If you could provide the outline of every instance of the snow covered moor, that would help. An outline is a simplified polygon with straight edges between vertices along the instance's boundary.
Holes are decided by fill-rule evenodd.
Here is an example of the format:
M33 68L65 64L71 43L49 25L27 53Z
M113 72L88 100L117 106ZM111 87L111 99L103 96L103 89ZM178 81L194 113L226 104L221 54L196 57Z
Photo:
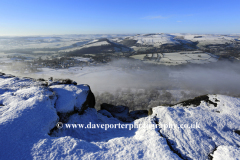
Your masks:
M37 80L29 78L21 78L8 75L0 74L0 158L1 159L206 159L210 158L215 160L224 159L236 159L240 157L240 138L239 134L240 126L240 99L222 95L207 95L203 96L171 106L155 106L149 116L136 119L131 122L121 121L106 110L99 112L94 109L95 99L88 85L77 85L73 82L69 83L59 81L55 82L51 80ZM106 129L96 125L111 125L127 126L125 127L110 128ZM66 127L66 124L80 124L86 127ZM148 127L129 128L129 126L145 126L157 126L152 128ZM63 127L55 127L59 122L63 122ZM87 128L88 124L96 124L95 127Z

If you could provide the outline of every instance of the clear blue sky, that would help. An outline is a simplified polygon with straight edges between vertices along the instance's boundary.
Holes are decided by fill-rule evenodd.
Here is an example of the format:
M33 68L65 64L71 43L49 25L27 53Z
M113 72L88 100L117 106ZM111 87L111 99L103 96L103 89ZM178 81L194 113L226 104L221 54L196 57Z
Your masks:
M148 0L150 1L142 0L0 0L0 36L9 35L37 35L70 34L112 34L145 33L220 33L224 34L233 33L240 33L240 0Z

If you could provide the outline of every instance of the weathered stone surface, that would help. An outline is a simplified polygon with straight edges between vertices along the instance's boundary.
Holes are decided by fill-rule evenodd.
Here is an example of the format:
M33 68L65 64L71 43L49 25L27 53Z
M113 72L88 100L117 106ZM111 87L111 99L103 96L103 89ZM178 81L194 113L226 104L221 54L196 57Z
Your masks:
M86 110L88 108L94 108L96 102L95 101L95 97L91 90L90 86L88 85L84 85L88 87L87 97L85 102L84 102L80 111L78 112L81 113L85 111L83 110Z
M152 115L153 111L152 112L152 108L149 108L148 113L148 115Z
M77 113L80 114L81 114L88 108L94 108L95 104L95 97L90 88L88 85L77 85L77 86L72 84L68 85L57 84L49 87L50 88L53 90L57 97L56 104L56 109L61 122L67 123L69 116L70 116Z
M64 84L72 84L77 85L77 82L74 81L70 79L54 79L54 80L51 85ZM50 81L52 79L50 76Z
M111 113L112 116L124 122L130 122L134 120L129 114L129 108L125 106L116 106L109 104L104 103L102 104L101 105L101 110L105 110Z
M101 105L101 111L100 109L99 113L105 112L102 110L105 110L109 112L112 116L124 122L130 122L135 121L133 120L140 118L149 116L148 115L148 111L146 110L141 110L131 111L129 114L129 107L123 106L116 106L109 104L104 103L102 104Z
M183 106L192 106L196 107L200 105L201 101L203 101L209 104L211 104L215 106L213 107L217 107L217 103L214 103L219 101L217 99L215 99L215 102L213 102L210 100L209 99L208 95L203 95L201 96L196 97L193 99L191 99L184 101L181 102L176 104L177 106L177 104L181 104Z
M129 113L132 118L137 119L144 117L147 117L148 115L148 110L135 110L137 111L132 111Z

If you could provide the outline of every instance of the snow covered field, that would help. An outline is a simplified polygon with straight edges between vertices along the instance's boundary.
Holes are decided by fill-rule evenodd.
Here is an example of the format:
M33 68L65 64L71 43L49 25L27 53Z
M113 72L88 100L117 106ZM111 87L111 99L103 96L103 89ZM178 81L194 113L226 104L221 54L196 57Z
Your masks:
M161 45L168 44L175 44L197 42L199 42L199 45L220 44L232 43L234 41L239 39L239 35L227 35L207 34L183 34L179 33L167 34L161 33L159 34L144 34L133 36L128 37L129 40L135 40L137 41L136 44L141 47L146 46L160 47ZM119 42L121 42L121 40L116 40ZM134 45L133 48L135 47ZM138 48L137 46L136 49Z
M166 107L160 106L153 108L153 115L136 120L130 124L142 124L148 125L159 124L157 128L134 128L130 130L127 128L105 130L101 128L89 129L71 128L64 128L56 130L50 137L49 135L50 131L56 124L59 120L57 111L66 112L73 110L72 106L77 106L81 107L86 97L80 94L85 92L84 86L66 85L53 85L49 88L41 85L42 82L35 82L29 79L4 76L0 76L0 144L0 159L106 159L166 159L164 160L185 158L198 159L207 159L208 155L212 156L214 160L225 159L237 159L239 156L240 136L233 131L240 130L240 99L221 95L209 95L209 99L213 104L202 101L198 107L177 105L173 107ZM108 118L92 108L88 108L82 115L76 114L71 114L67 123L74 124L101 124L126 124L112 117ZM160 124L170 124L169 123L177 125L177 128L163 128ZM178 127L184 124L199 124L192 128L186 128ZM69 102L66 98L71 99Z
M143 60L143 62L148 63L160 64L169 65L176 65L190 63L203 64L207 63L216 62L218 61L218 58L214 55L210 53L205 53L200 51L196 52L190 51L186 51L184 52L163 53L159 53L147 54L147 60L146 58L146 54L136 55L130 56L135 59Z
M150 35L139 35L131 37L130 39L137 40L137 44L144 45L152 45L156 47L158 47L162 45L163 44L171 43L174 44L178 44L180 43L175 40L174 41L174 36L169 34L157 34L153 35L149 34Z
M198 35L190 34L192 35L188 34L190 35L185 34L187 35L180 35L185 37L183 38L188 40L195 41L199 41L200 43L217 44L223 44L228 43L238 38L239 38L239 36L225 35L214 35L208 34Z

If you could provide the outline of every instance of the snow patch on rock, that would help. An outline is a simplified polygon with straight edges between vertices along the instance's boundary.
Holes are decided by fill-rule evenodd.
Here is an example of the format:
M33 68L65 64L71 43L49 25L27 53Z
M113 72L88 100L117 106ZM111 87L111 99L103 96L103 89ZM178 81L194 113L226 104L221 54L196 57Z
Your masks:
M195 107L182 107L181 104L171 107L163 107L161 106L153 108L153 113L158 119L159 124L174 124L178 126L175 128L161 128L160 130L161 134L165 135L173 143L172 145L176 150L180 151L183 157L187 156L188 157L194 159L207 159L209 153L210 153L218 146L223 145L227 145L240 146L240 136L232 131L239 130L240 124L240 99L221 95L209 95L209 99L217 103L217 107L202 101L199 106ZM191 125L191 124L196 126L193 128L181 128L184 124ZM199 126L199 128L195 127Z
M29 87L24 86L24 89L22 84L33 84L33 82L29 82L29 80L23 79L19 81L15 78L11 78L7 79L0 79L0 86L1 90L0 101L2 105L0 108L0 145L0 155L1 159L31 159L30 151L34 143L38 142L38 139L48 137L48 133L56 124L58 120L57 112L54 107L54 99L50 99L49 97L52 93L47 89L39 86Z
M236 160L240 159L240 149L239 147L231 146L219 146L212 156L213 156L213 160Z
M54 137L51 139L42 139L34 145L32 152L34 158L47 159L61 159L59 158L68 159L151 159L155 160L160 159L180 159L176 154L172 152L166 142L165 138L161 137L158 132L154 129L147 130L146 128L131 129L127 128L122 128L118 129L108 128L108 130L103 129L95 127L90 129L84 128L78 128L72 129L63 128L52 134L57 137ZM91 123L92 124L128 124L130 123L124 123L113 117L109 118L99 113L94 109L88 108L90 109L85 110L85 113L81 115L73 114L67 123L78 124L80 123L86 126ZM141 125L153 124L152 117L146 117L135 121L131 124L143 124Z
M64 113L72 112L75 109L80 111L83 104L86 100L89 91L89 87L84 85L55 85L49 87L57 94L58 98L56 102L56 108L57 112Z

